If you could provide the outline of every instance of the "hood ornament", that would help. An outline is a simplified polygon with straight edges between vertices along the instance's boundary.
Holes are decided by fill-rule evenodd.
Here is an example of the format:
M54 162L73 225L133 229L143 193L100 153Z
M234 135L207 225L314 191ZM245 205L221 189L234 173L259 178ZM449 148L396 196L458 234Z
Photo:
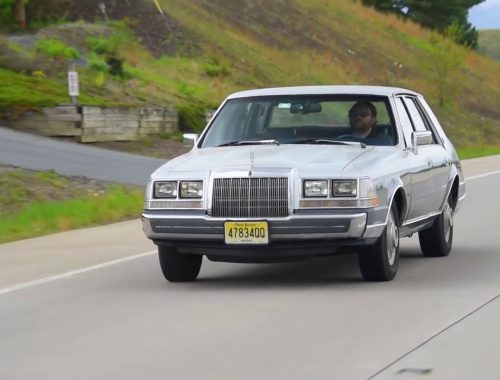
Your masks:
M254 152L251 152L250 155L250 164L249 177L253 176L252 175L252 173L255 157Z

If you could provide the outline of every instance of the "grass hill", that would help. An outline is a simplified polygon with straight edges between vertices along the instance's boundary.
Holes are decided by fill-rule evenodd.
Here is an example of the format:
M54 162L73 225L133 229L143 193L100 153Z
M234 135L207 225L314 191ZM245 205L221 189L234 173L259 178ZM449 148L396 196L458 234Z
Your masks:
M354 1L300 0L250 1L240 0L157 0L164 12L163 18L151 1L142 0L144 6L126 12L125 6L115 18L122 21L94 22L96 12L80 13L85 21L46 27L26 41L25 37L0 37L0 111L6 116L14 114L21 108L58 103L66 99L65 72L69 62L76 62L81 78L82 104L154 104L173 103L181 113L183 126L194 129L203 127L203 110L215 107L228 93L246 88L309 84L374 84L407 87L423 93L436 111L449 135L458 146L500 146L500 63L445 40L410 22L405 22L391 15L383 15Z
M500 60L500 29L493 29L489 30L479 30L479 37L478 41L479 45L479 51L488 56L494 59Z

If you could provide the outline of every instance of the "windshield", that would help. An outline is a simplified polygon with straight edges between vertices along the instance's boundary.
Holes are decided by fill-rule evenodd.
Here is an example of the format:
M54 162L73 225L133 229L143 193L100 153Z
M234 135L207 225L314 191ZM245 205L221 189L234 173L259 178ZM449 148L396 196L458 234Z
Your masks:
M234 145L267 144L271 142L275 144L337 144L341 141L358 142L364 145L396 145L397 136L387 97L361 96L332 96L302 95L300 96L269 96L234 99L227 101L210 126L201 143L201 147L210 147Z

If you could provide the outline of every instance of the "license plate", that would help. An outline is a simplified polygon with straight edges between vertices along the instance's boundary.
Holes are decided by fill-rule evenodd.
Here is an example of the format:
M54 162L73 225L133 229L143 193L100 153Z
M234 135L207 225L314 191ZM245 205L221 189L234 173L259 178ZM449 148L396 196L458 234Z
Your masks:
M263 221L257 222L225 222L224 226L225 234L225 244L269 244L268 222Z

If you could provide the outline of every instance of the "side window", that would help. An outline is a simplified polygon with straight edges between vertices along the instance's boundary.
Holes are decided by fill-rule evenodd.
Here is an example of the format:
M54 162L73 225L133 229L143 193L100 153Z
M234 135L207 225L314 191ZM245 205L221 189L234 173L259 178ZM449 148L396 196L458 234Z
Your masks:
M406 109L401 98L396 98L396 107L402 127L405 141L407 147L412 147L412 132L414 131L412 123L409 117Z
M432 131L433 135L433 139L434 143L441 141L443 141L439 134L435 123L439 124L437 120L430 109L426 109L425 104L426 106L425 102L420 101L424 99L414 98L413 100L423 118L426 123L428 130Z
M406 105L414 125L416 131L424 131L429 130L421 116L412 99L405 97L405 103Z

